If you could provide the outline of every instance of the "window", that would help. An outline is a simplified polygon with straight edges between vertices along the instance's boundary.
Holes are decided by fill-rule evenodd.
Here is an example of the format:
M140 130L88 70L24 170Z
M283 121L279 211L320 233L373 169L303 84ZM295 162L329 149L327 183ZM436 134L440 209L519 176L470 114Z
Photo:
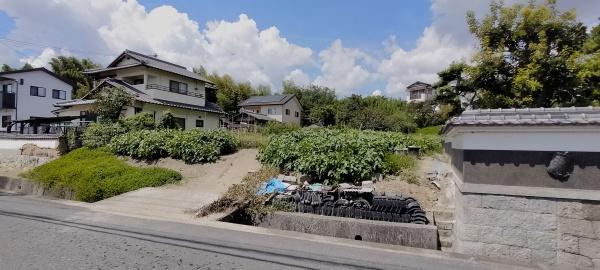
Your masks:
M134 107L134 113L137 114L141 113L142 112L142 108L138 107Z
M91 122L92 122L96 121L97 117L97 115L92 112L86 111L80 111L80 121Z
M286 115L290 115L290 110L289 109L285 109L285 113Z
M270 115L275 114L275 109L273 108L268 108L267 113L268 114Z
M4 128L5 128L10 124L11 120L11 115L4 115L3 117L2 115L1 123L1 127Z
M175 123L179 129L185 129L185 118L181 118L175 117L174 118Z
M187 93L188 85L185 83L180 82L176 81L170 80L170 91L173 92L183 93L183 94Z
M45 97L46 95L46 88L42 87L32 86L30 88L30 96L34 96Z
M59 99L66 100L66 91L62 90L53 89L52 92L52 98L55 99Z
M299 112L296 111L295 113L295 117L299 117Z
M199 128L203 128L204 126L204 120L196 120L196 127Z
M2 85L2 92L5 93L13 93L13 85L11 84L4 84L6 85Z

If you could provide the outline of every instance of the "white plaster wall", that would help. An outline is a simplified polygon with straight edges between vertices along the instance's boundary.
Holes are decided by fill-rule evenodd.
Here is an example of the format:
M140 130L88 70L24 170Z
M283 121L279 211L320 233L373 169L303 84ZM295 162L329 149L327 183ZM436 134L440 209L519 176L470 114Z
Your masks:
M72 86L42 71L27 71L29 72L24 72L2 75L5 77L15 79L18 83L23 78L23 84L17 83L15 88L12 89L17 93L17 110L1 110L0 115L10 114L13 120L24 120L29 119L32 117L52 117L55 115L51 112L57 108L53 106L54 103L64 101L61 99L52 99L52 89L62 90L66 91L66 100L72 100ZM46 87L46 97L30 96L30 86Z
M291 100L282 106L282 122L285 123L296 124L300 125L301 121L302 109L300 104L296 97ZM290 114L288 115L284 114L286 109L290 109ZM295 112L299 113L298 117L295 116Z
M54 149L58 147L58 139L34 139L36 140L30 139L6 139L0 138L0 149L20 149L26 144L34 144L41 148L52 148Z

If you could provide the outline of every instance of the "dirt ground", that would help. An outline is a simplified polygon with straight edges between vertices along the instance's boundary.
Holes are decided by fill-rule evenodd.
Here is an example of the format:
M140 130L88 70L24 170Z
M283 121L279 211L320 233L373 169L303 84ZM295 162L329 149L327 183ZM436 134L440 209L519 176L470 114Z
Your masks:
M447 175L449 171L445 161L445 156L441 155L437 155L432 157L423 157L419 159L416 174L418 178L418 183L410 183L398 176L387 177L382 181L375 183L376 192L384 192L387 194L393 193L416 198L424 209L430 211L436 209L442 209L453 208L453 186ZM439 185L438 189L429 178L436 179L435 182Z
M181 173L183 178L180 183L151 188L144 188L100 201L91 205L93 209L123 214L165 219L188 220L194 215L188 211L198 208L215 200L233 184L239 183L248 172L258 170L261 166L256 159L257 149L243 149L233 154L221 157L221 159L214 163L189 165L179 160L167 158L151 162L128 160L131 165L140 167L155 166L172 169Z

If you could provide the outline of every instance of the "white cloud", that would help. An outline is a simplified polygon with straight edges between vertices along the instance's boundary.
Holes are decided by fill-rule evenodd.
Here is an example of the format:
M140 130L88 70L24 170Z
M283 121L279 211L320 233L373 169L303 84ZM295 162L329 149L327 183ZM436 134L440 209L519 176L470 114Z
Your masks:
M336 39L330 47L320 52L319 57L321 61L321 74L314 80L314 84L326 86L335 89L337 94L341 96L346 96L357 90L357 88L363 86L367 83L373 81L374 75L369 72L365 66L368 63L373 61L368 55L357 49L343 47L341 40Z
M256 22L242 13L236 22L218 21L208 22L204 28L185 13L180 12L171 6L160 6L148 11L136 1L109 0L105 1L79 0L68 0L41 1L26 0L20 1L0 0L0 8L15 20L16 26L8 36L13 39L24 40L38 44L47 44L74 49L69 51L75 54L91 57L105 64L126 48L149 54L157 54L160 58L178 63L191 68L202 65L208 70L231 75L238 80L249 81L255 84L279 85L286 75L298 68L314 63L312 49L289 43L275 26L262 30L257 27ZM23 57L23 61L44 61L41 54L39 57ZM21 46L22 50L40 49L39 47ZM17 61L6 58L12 63Z
M44 67L49 68L49 63L51 59L57 56L61 55L66 56L71 55L71 53L65 50L61 50L57 53L54 49L50 48L46 48L37 56L31 56L23 58L22 57L19 61L23 64L28 63L34 67Z
M305 86L310 84L310 79L308 75L303 71L300 69L294 69L293 71L288 74L285 78L285 80L290 80L294 82L297 85Z
M377 89L378 90L374 90L371 95L374 96L383 96L383 92L381 90Z

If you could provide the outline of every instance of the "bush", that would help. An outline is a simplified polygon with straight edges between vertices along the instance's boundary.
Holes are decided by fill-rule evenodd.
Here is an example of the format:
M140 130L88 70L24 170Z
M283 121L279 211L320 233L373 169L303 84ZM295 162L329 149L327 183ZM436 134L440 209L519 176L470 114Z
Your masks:
M39 182L55 191L72 191L76 200L88 202L94 202L144 187L154 187L179 181L182 176L177 172L172 170L160 168L138 168L127 165L124 161L117 158L104 148L93 149L84 147L73 151L57 159L26 172L23 176Z
M412 156L403 154L391 153L386 153L383 159L383 166L382 171L383 173L396 175L400 173L412 170L416 165L416 158Z
M155 120L153 114L152 114L148 112L143 112L145 113L141 113L125 118L123 121L124 126L128 128L130 131L145 130L152 130L156 128Z
M306 129L290 133L270 137L268 144L259 152L259 159L262 163L271 165L287 171L294 171L309 175L321 180L329 180L333 182L344 181L353 181L368 178L373 174L384 170L384 159L385 155L407 147L413 145L421 147L425 153L441 149L440 137L426 136L417 136L391 132L362 131L346 129Z
M128 133L113 138L109 146L110 150L116 154L144 159L154 159L169 156L176 159L181 159L188 163L196 163L213 162L217 160L220 155L236 152L239 146L239 141L229 132L218 130L213 131L191 130L186 131L178 130L143 130Z
M288 133L301 129L300 125L294 124L289 124L272 121L271 121L266 124L266 125L261 131L262 134L267 135L277 135L281 134Z
M168 110L162 113L162 116L159 124L158 125L159 128L164 129L177 129L182 127L179 127L175 120L175 118L172 113Z
M92 123L87 126L84 132L82 137L83 145L89 147L93 148L102 147L110 143L111 139L120 135L127 133L128 129L119 123L109 123L105 124L97 123Z

